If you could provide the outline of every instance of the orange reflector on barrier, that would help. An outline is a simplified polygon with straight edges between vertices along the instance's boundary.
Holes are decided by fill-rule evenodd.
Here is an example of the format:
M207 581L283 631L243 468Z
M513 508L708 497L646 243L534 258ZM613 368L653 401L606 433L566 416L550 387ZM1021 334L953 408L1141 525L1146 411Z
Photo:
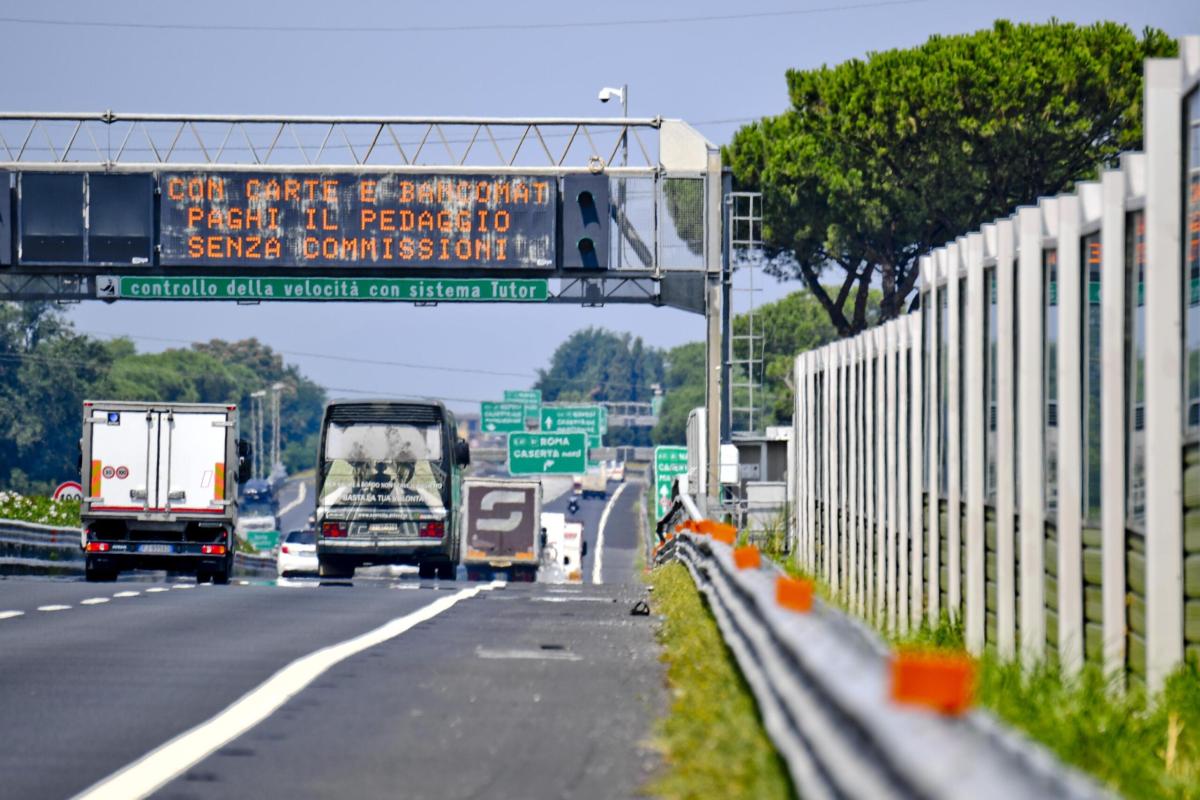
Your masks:
M975 672L974 663L965 655L932 653L923 651L909 651L896 653L891 665L891 695L894 702L925 706L945 714L956 715L964 713L973 703Z
M776 583L776 602L781 606L792 611L806 613L812 609L815 587L812 580L793 578L787 576L778 576Z
M757 547L753 545L746 545L748 546L738 547L733 550L733 557L735 565L739 569L756 569L761 567L761 554Z

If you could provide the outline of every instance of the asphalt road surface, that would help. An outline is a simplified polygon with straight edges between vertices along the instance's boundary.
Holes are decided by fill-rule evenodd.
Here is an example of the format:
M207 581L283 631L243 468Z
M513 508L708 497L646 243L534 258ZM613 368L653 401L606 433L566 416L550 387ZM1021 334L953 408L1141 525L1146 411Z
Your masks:
M631 606L646 595L634 571L640 524L637 513L640 484L610 485L610 502L589 499L580 505L590 549L584 576L592 579L601 517L606 516L600 560L603 585L500 584L364 578L332 586L313 581L236 583L225 588L179 583L93 584L61 579L14 578L0 582L0 797L66 798L92 788L97 796L195 798L264 797L597 798L634 796L658 763L646 740L666 701L651 617L630 615Z

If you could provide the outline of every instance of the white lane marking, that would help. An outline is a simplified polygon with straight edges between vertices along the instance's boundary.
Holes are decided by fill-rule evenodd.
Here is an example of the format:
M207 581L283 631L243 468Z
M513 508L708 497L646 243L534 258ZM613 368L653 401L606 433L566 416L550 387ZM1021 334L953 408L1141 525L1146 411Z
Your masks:
M613 494L603 511L599 524L593 560L592 584L602 584L602 564L604 533L610 512L614 508L619 495L631 484L623 483Z
M580 602L597 602L610 603L612 598L600 597L578 596L548 596L546 597L535 597L531 599L535 602L557 603Z
M97 605L107 603L109 602L109 598L103 597L94 597L80 601L80 605Z
M9 619L19 617L24 615L23 611L8 610L10 611L0 611L0 620Z
M569 651L520 649L492 649L476 647L476 656L483 659L506 660L544 660L567 661L580 661L583 657Z
M277 516L281 518L287 514L303 502L306 496L306 481L299 481L299 488L296 499L288 503L280 509Z
M71 609L70 605L55 604L38 606L37 610L45 612L54 612Z
M189 584L179 583L181 584L176 584L171 587L173 589L191 589L195 588L195 584Z
M480 592L503 586L503 581L493 581L443 597L417 610L358 636L321 649L293 661L212 718L183 733L76 795L75 800L98 800L112 798L143 798L154 792L220 748L260 723L329 669L349 657L400 635L420 623L433 618L463 600L475 597Z
M116 598L126 598L139 596L142 592L134 591L122 591L114 594L113 597Z
M158 593L165 592L169 591L169 587L152 587L145 590L146 593Z

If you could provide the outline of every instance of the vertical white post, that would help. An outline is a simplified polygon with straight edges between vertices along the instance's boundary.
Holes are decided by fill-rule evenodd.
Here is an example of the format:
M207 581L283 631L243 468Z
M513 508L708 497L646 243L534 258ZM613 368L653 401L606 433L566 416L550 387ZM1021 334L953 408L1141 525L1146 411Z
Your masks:
M846 372L842 369L841 350L841 342L837 342L830 346L833 361L833 373L830 381L833 385L833 397L828 406L833 415L833 438L828 441L834 448L833 469L828 475L833 481L833 529L829 531L829 563L830 569L829 588L835 596L841 596L841 541L846 529L842 521L842 466L846 462L844 442L842 438L842 416L841 399L846 396L845 387L841 382Z
M966 333L965 433L966 493L967 520L966 541L967 562L966 567L965 640L969 651L978 655L983 650L985 633L985 554L984 531L985 522L984 499L985 442L984 417L985 406L983 357L985 352L984 321L983 233L973 233L967 239L967 307L965 311Z
M1058 301L1057 362L1057 447L1058 649L1062 670L1069 676L1077 673L1083 662L1082 508L1083 500L1082 484L1083 474L1082 440L1085 435L1081 379L1084 363L1082 330L1084 309L1089 301L1085 293L1085 255L1081 251L1081 211L1078 195L1058 198L1058 259L1057 282ZM1123 341L1124 326L1117 329Z
M880 511L875 500L875 488L878 484L876 451L880 445L880 421L876 415L875 393L878 388L875 379L875 331L867 331L857 336L863 347L863 420L864 426L863 449L863 467L865 478L863 489L863 507L871 512L863 514L863 619L870 619L875 612L875 548L874 544L875 522Z
M801 467L801 459L806 447L804 433L803 416L805 412L803 400L805 376L803 367L804 361L802 354L793 358L793 380L794 394L793 427L792 440L795 445L788 463L789 480L793 487L793 503L792 528L789 538L792 554L797 564L803 566L803 554L802 533L804 521L803 509L804 487L803 473Z
M961 605L961 503L962 498L961 475L961 427L962 413L960 399L960 328L962 321L959 286L963 244L961 239L947 246L948 337L947 358L948 387L947 442L948 571L948 612L952 620L959 618Z
M1019 260L1018 314L1020 381L1018 389L1018 438L1020 517L1020 638L1022 664L1031 665L1042 660L1045 647L1044 563L1044 508L1043 407L1045 394L1043 388L1042 259L1040 210L1033 206L1018 210Z
M1125 354L1126 281L1125 244L1125 177L1121 171L1109 170L1102 174L1101 285L1102 340L1101 433L1102 495L1101 526L1102 572L1103 656L1105 673L1123 681L1124 675L1126 633L1125 592L1126 453Z
M824 412L823 417L824 441L823 454L825 467L824 472L824 527L822 541L823 577L827 585L832 585L832 564L833 538L835 534L834 491L833 422L834 376L832 371L834 348L830 345L823 348L824 361L823 366Z
M857 578L860 513L857 490L860 481L859 444L859 393L858 372L859 364L857 339L852 339L847 342L849 369L849 382L847 391L849 444L848 449L848 509L849 515L847 528L849 536L847 547L848 565L847 579L848 587L848 607L853 610L857 607L860 589Z
M1183 324L1181 294L1185 289L1181 272L1182 66L1179 59L1148 59L1145 66L1146 238L1145 302L1146 350L1145 450L1151 474L1146 485L1146 561L1147 687L1155 692L1183 657L1182 502L1183 362Z
M929 314L922 303L921 310L909 316L910 330L911 387L910 412L910 523L911 527L910 592L911 624L915 627L920 625L923 612L923 516L922 499L925 432L923 426L924 383L922 334L924 319Z
M839 484L840 514L839 579L841 583L843 600L846 599L849 588L848 572L849 526L849 500L847 488L849 473L849 443L848 400L850 363L848 341L842 340L838 345L840 366L839 395Z
M897 459L898 437L897 400L897 358L898 350L897 323L893 321L886 324L883 331L886 350L885 373L887 382L885 395L887 428L886 443L886 473L888 477L886 498L887 520L885 539L886 555L884 566L886 589L885 609L888 630L895 631L897 624L897 604L896 600L897 578L897 527L896 523L897 509Z
M887 344L884 328L878 327L871 331L878 356L876 364L876 415L879 422L879 430L876 466L876 548L875 569L876 593L875 616L876 623L882 627L885 623L887 606L886 566L887 562L886 531L888 512L886 502L888 486L892 483L893 477L887 471L888 438L890 433L887 402Z
M1016 431L1013 401L1018 383L1014 365L1015 350L1013 337L1007 333L1016 330L1015 304L1016 266L1014 262L1015 226L1012 218L997 222L997 257L995 269L997 288L997 323L998 327L997 354L996 492L997 629L997 650L1002 659L1011 660L1016 654L1015 573L1015 514L1016 506L1015 473L1016 454L1014 448Z
M909 393L909 348L911 344L909 334L910 327L908 319L903 317L895 322L897 345L897 389L897 418L896 477L894 493L897 499L893 526L897 530L896 559L896 594L898 629L901 633L907 632L909 625L908 580L908 546L910 526L909 505L910 501L908 473L909 454L913 444L909 437L908 417Z
M939 366L940 332L939 324L940 292L946 289L939 287L943 251L938 251L923 260L929 280L927 326L929 362L927 366L928 418L929 429L927 433L929 444L928 477L928 530L927 534L928 564L926 592L929 623L934 626L938 625L940 610L939 577L940 535L939 524L940 467L939 460L940 415Z
M806 540L806 570L811 575L817 575L816 552L816 532L818 524L817 506L818 492L816 481L816 470L819 456L817 444L816 407L816 372L818 367L817 352L811 352L805 355L806 365L806 377L805 394L808 410L806 416L807 440L809 445L805 457L806 483L806 527L804 533Z

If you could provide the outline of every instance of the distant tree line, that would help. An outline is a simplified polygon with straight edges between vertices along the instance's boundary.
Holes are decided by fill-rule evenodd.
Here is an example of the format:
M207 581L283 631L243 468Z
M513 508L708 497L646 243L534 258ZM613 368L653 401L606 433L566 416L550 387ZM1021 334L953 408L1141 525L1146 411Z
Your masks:
M83 400L87 398L184 402L236 403L242 411L243 436L249 431L250 393L280 382L286 387L281 394L281 423L282 459L290 471L312 467L325 394L322 388L301 374L295 365L285 365L281 356L256 339L229 342L218 339L156 353L138 353L130 339L101 340L77 333L61 313L49 303L0 304L0 487L31 493L45 492L62 479L77 478Z

